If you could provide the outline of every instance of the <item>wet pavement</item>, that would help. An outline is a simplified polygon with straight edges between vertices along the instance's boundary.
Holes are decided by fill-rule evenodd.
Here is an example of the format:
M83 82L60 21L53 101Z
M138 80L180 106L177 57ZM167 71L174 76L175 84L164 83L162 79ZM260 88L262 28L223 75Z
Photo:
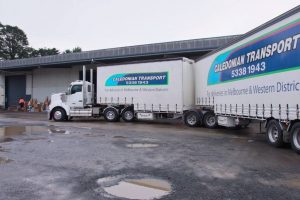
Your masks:
M263 134L259 134L259 129L257 125L253 125L249 128L240 130L224 129L209 130L204 128L187 128L179 122L147 122L127 123L123 122L111 123L96 119L74 120L70 122L58 123L46 120L46 114L34 113L0 113L0 199L50 199L66 200L73 199L77 200L136 199L175 199L186 200L195 199L300 199L300 156L294 153L288 144L285 148L279 149L269 146L265 140Z

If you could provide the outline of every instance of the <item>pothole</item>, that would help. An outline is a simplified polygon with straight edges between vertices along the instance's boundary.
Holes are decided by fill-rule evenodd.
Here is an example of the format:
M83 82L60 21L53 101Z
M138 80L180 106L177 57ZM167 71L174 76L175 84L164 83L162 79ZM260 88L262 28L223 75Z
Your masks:
M12 160L7 158L4 158L0 157L0 164L5 164L11 162L12 162Z
M101 188L106 195L106 197L118 197L130 199L143 200L147 200L158 199L171 193L172 189L171 184L164 180L151 177L141 178L127 178L123 176L118 176L114 177L109 177L98 179L97 183Z
M131 148L152 148L160 146L158 144L148 143L133 143L131 144L126 144L126 147Z

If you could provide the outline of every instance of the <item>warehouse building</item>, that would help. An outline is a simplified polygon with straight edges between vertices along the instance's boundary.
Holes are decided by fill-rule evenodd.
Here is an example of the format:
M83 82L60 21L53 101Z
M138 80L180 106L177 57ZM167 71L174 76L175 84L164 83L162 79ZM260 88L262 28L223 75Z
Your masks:
M223 37L207 38L201 39L189 40L161 43L124 47L81 52L77 53L63 54L52 56L37 57L33 58L2 61L0 63L0 107L5 108L17 105L19 97L22 97L28 100L32 98L36 99L40 102L42 102L53 93L64 92L72 81L82 79L82 65L86 65L88 69L109 64L115 64L125 62L177 57L186 57L192 59L197 59L211 51L225 45L240 36L227 36ZM87 74L87 80L89 80L89 74Z

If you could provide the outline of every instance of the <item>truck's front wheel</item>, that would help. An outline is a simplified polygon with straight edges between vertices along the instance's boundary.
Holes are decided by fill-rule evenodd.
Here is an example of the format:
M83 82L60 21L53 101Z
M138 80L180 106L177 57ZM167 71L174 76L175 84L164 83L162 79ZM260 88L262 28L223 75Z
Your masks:
M268 123L267 127L267 131L266 135L268 142L272 145L276 147L282 147L284 143L283 138L283 131L278 121L276 120L270 120Z
M114 107L111 107L107 108L104 112L104 116L105 120L111 122L115 122L119 120L119 114L117 110L118 109L112 108Z
M291 145L294 151L298 153L299 155L300 153L300 122L296 122L298 123L295 123L291 131Z
M62 121L66 119L67 117L65 110L61 108L55 108L52 113L52 116L55 121Z

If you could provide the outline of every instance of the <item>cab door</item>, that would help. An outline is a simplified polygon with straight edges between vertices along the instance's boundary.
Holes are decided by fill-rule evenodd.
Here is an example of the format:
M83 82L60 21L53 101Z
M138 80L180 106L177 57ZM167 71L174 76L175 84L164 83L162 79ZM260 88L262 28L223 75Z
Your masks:
M76 85L72 85L72 87L70 89L70 93L67 97L67 101L69 106L75 108L83 108L83 100L82 85L80 84L74 84Z

